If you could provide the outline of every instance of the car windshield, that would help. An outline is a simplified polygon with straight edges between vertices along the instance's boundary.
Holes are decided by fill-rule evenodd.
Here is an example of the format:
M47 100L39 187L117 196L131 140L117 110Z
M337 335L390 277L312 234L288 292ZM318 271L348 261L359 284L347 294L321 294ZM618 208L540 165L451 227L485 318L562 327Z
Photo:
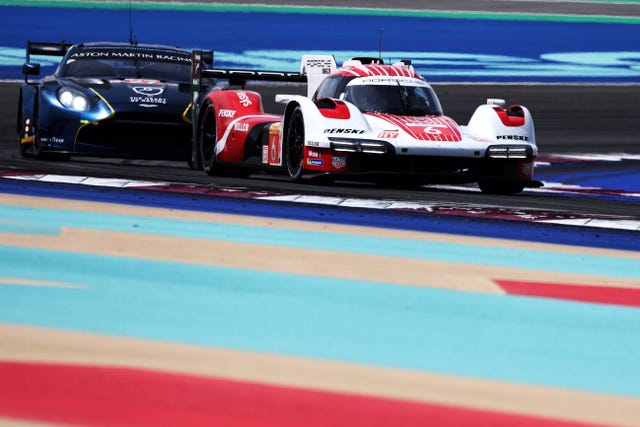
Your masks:
M178 52L155 50L109 49L97 50L92 49L73 52L62 66L61 71L61 77L87 77L130 78L188 82L190 78L190 56L182 52Z
M442 110L439 102L435 94L431 88L427 86L405 86L398 83L390 85L349 85L346 89L344 99L352 103L363 112L375 112L409 116L442 115Z

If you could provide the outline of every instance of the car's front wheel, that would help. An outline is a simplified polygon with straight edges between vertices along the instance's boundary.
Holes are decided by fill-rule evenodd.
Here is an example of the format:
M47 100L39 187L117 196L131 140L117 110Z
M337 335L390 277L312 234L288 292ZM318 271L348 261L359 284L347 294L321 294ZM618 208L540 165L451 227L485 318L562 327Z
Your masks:
M293 112L288 122L284 152L285 162L290 178L295 181L299 180L302 175L304 155L304 143L305 139L304 118L300 107L296 107Z
M22 137L21 139L19 135L18 141L19 147L19 151L21 155L23 158L28 157L32 157L34 156L33 147L33 143L25 142L22 141Z

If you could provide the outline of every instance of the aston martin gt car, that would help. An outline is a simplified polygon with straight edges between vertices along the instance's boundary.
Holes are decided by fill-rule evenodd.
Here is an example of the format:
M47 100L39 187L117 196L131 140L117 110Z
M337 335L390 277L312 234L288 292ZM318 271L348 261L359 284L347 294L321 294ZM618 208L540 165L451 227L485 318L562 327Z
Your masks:
M191 148L191 51L166 46L101 42L80 44L27 42L27 60L23 67L25 83L21 85L18 112L18 130L20 152L26 156L65 158L77 155L154 159L189 160ZM40 74L40 65L31 61L31 55L62 56L61 61L52 75L36 80L29 78Z
M542 184L532 179L534 159L537 155L533 119L528 109L520 105L507 105L503 99L489 99L475 110L467 126L461 126L445 115L434 90L412 67L409 60L387 65L379 58L353 58L338 68L332 55L304 55L300 73L289 77L293 80L307 80L308 95L276 95L276 101L284 105L282 115L264 114L260 94L244 90L203 90L194 109L194 149L191 160L210 174L257 170L288 174L292 180L321 175L342 179L365 179L381 184L399 182L412 185L431 183L477 183L484 193L512 194ZM204 70L193 78L229 76L233 78L260 79L276 77L278 72L253 72L238 70Z

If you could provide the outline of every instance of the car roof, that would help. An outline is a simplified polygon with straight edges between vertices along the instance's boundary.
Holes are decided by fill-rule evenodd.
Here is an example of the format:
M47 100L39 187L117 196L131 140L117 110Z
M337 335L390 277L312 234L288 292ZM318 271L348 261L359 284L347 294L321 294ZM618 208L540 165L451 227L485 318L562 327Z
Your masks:
M339 68L335 74L336 75L348 77L372 77L376 76L387 77L391 76L406 77L421 79L420 75L414 71L413 67L401 65L363 64L355 64L353 65L346 65Z
M162 50L168 50L173 52L190 53L188 50L178 47L169 46L165 45L153 44L133 44L122 42L91 42L87 43L79 43L73 46L73 48L81 49L84 48L118 48L125 49L129 48L137 50L151 49Z

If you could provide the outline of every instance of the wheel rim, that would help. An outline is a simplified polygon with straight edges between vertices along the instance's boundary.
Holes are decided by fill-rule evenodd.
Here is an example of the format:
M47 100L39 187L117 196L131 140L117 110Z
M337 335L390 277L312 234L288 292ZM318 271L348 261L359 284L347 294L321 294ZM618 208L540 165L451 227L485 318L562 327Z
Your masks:
M288 135L287 154L287 164L289 172L292 177L295 177L299 175L301 171L303 159L304 139L304 125L302 115L298 112L292 116Z
M213 107L209 105L200 123L199 130L199 137L198 139L199 143L200 157L202 161L204 169L208 172L212 171L215 160L215 152L217 139L215 121L215 113Z

